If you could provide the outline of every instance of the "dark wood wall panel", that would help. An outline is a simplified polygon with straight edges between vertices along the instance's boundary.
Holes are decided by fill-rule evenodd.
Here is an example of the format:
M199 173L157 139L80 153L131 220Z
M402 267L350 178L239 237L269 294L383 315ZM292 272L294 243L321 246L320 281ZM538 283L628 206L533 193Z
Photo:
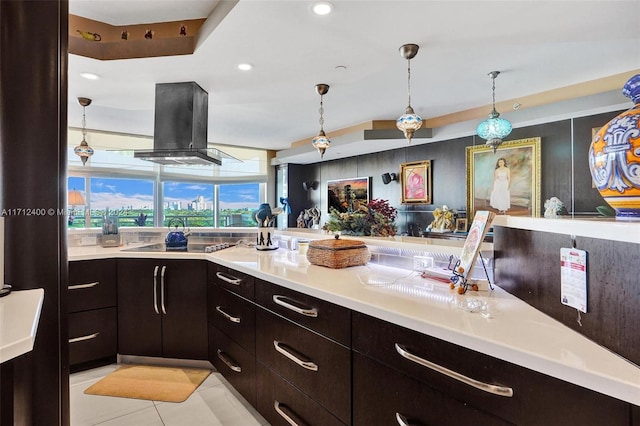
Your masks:
M588 251L588 313L581 313L581 325L577 322L578 314L576 310L560 303L560 248L573 246L569 235L495 227L494 242L496 273L496 282L502 288L564 324L635 363L640 365L640 337L636 325L640 323L640 292L638 288L638 272L637 263L640 256L640 245L585 237L576 237L576 248Z
M398 208L401 195L401 186L399 181L393 181L386 185L382 181L381 175L384 173L395 173L399 175L399 164L408 161L406 158L407 152L403 149L392 150L369 154L357 157L358 162L357 167L360 176L369 176L371 179L371 188L370 197L374 199L380 199L389 200L392 205ZM406 229L404 216L400 215L395 223L402 229Z
M541 137L541 194L539 215L543 213L543 206L545 200L554 196L557 197L570 207L572 194L571 183L571 120L554 122L514 129L509 136L509 140L516 140L537 137Z
M69 425L67 286L68 280L66 218L57 212L66 209L67 90L68 1L43 1L0 1L0 140L1 208L11 212L15 209L42 209L46 215L8 214L5 219L5 280L17 290L43 288L45 294L33 351L13 360L14 424L51 425ZM3 417L5 404L12 397L2 394Z
M288 164L288 197L291 209L291 213L288 217L288 222L287 226L295 228L297 225L296 221L298 216L302 210L310 208L314 206L320 206L322 202L321 189L318 164L304 165ZM303 187L303 183L308 181L318 181L318 188L314 190L305 191Z
M321 182L317 195L323 212L322 222L326 221L327 198L325 181L350 177L367 176L372 178L372 197L386 199L400 211L397 223L400 232L406 232L409 227L424 229L433 219L432 210L444 204L461 212L466 211L466 147L483 144L484 140L474 136L416 145L408 145L402 148L298 167L290 177L312 177ZM620 111L529 126L514 129L507 140L514 140L541 137L541 194L539 215L543 213L545 200L554 196L561 199L570 212L573 204L577 213L597 214L596 207L605 203L597 190L592 187L588 163L588 154L592 128L601 126L617 115ZM433 192L432 205L401 205L401 188L399 182L393 182L388 185L382 183L380 175L386 172L399 172L400 162L432 160ZM300 194L300 203L309 207L318 201L307 199L307 194ZM290 196L291 201L297 192Z

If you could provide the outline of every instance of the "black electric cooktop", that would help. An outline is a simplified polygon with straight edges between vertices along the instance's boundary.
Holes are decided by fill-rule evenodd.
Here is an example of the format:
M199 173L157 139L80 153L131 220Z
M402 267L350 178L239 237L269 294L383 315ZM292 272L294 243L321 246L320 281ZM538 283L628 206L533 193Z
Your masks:
M122 251L129 252L192 252L199 253L212 252L230 247L229 245L209 243L199 243L189 244L185 247L168 247L163 243L155 243L157 244L152 244L134 248L123 249Z

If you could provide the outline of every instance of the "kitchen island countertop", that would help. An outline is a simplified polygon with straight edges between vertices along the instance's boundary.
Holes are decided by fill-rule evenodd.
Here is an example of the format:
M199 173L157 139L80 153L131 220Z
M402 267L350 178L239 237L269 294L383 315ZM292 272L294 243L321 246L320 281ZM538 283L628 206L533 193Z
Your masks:
M305 257L294 251L282 249L263 253L249 247L233 247L213 253L137 252L123 252L119 248L75 247L68 250L70 261L113 257L132 258L178 258L205 259L252 275L256 277L387 321L596 391L633 404L640 406L640 368L613 353L499 288L488 292L469 292L464 296L450 290L447 283L420 278L415 272L375 264L341 269L331 269L310 264ZM479 305L484 312L476 311Z

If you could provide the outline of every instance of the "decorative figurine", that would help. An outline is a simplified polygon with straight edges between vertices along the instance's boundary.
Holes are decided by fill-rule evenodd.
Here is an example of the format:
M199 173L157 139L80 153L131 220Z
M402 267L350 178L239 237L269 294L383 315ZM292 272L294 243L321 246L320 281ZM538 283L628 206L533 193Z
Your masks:
M556 197L552 197L546 200L544 204L545 209L544 216L546 218L557 218L559 214L561 214L564 208L564 204Z
M88 32L86 31L76 30L80 35L83 38L90 41L94 41L98 42L102 40L100 34L96 33Z

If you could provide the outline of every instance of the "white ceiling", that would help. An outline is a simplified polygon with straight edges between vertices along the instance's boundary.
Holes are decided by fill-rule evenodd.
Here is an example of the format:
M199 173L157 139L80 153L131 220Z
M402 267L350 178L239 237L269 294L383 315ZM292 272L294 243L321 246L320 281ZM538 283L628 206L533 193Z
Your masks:
M407 103L407 62L397 52L402 44L419 43L420 51L412 63L412 106L425 119L491 104L491 82L486 73L493 70L502 71L496 82L496 100L517 98L640 68L640 0L610 1L465 1L333 0L334 12L326 17L312 14L309 0L240 0L210 35L202 41L193 55L140 59L101 61L74 55L69 57L69 126L80 127L82 111L75 98L82 96L94 99L86 112L88 128L152 136L155 83L195 81L209 92L209 141L217 144L246 146L277 150L289 150L291 142L317 135L319 98L313 86L320 82L332 86L324 99L326 132L373 120L390 120L402 114ZM116 25L134 24L208 17L218 0L70 0L69 13ZM251 72L237 71L236 64L247 61L255 66ZM102 79L89 82L78 75L82 72L94 72ZM519 111L501 111L506 118L517 121Z

